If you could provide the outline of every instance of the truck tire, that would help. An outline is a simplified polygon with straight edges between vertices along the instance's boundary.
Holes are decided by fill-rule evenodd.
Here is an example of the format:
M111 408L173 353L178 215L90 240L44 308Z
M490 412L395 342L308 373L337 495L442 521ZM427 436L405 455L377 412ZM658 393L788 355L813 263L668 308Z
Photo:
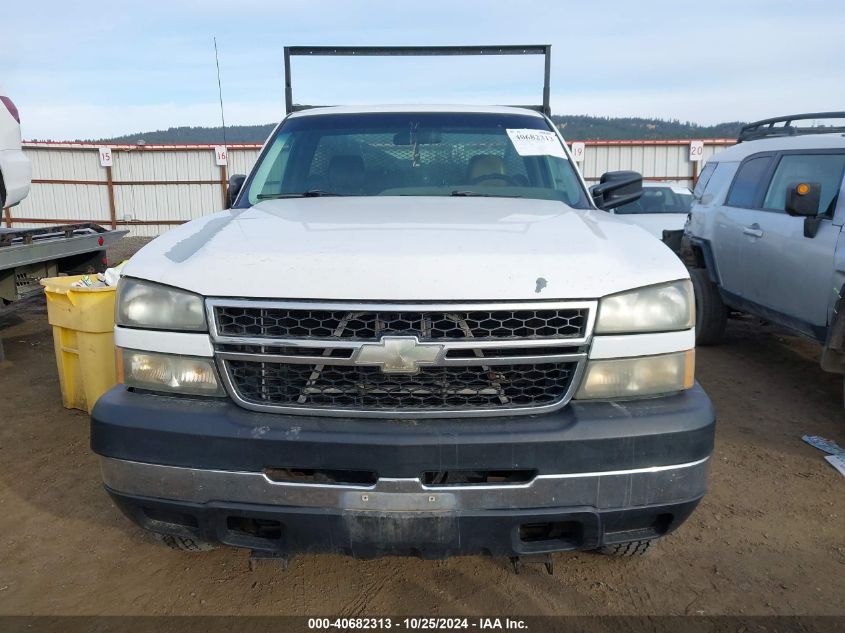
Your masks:
M176 536L156 533L155 535L158 541L172 549L180 551L194 552L209 551L215 549L214 545L191 537Z
M706 269L700 268L690 268L689 271L694 290L696 309L696 319L695 332L697 345L715 345L721 343L724 338L728 311L723 302L716 286L710 279Z
M630 557L645 556L654 546L657 540L653 539L647 539L611 545L603 546L596 550L600 554L619 557Z

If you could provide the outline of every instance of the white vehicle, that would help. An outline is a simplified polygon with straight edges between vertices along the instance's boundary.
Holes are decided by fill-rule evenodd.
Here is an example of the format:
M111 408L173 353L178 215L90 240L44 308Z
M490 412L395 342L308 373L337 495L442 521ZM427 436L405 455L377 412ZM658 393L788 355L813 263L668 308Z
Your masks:
M105 487L128 517L178 548L195 549L210 541L247 548L260 557L331 551L363 558L385 555L446 556L483 553L518 558L569 549L599 550L618 555L640 554L686 519L704 494L715 423L712 405L694 379L694 299L686 267L667 247L603 211L638 197L642 178L630 172L606 173L591 195L548 115L548 90L541 110L498 106L407 106L294 108L288 83L288 115L273 132L250 175L231 177L231 208L178 227L149 244L127 263L118 291L115 336L122 384L102 396L92 414L92 449L100 455ZM284 54L431 54L445 49L296 48ZM536 52L549 53L546 47L468 48L473 53Z
M666 232L682 231L686 223L692 202L692 192L688 187L674 183L664 182L644 182L642 195L639 200L626 204L611 210L613 214L619 216L626 221L641 227L659 239L664 240Z
M0 96L0 209L16 205L28 195L31 183L31 169L30 162L21 149L21 133L19 112L10 98L6 96Z

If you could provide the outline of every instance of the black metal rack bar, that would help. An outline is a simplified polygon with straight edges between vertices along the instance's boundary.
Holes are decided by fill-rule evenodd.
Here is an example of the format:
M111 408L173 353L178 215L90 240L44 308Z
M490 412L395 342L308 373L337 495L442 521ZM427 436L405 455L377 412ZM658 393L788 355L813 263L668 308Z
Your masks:
M343 47L321 46L310 47L304 46L294 46L284 47L285 88L286 110L288 114L296 110L318 106L294 106L293 101L290 57L295 56L447 56L466 55L470 56L521 55L544 55L544 80L542 105L529 107L540 110L550 116L550 89L551 45L510 45L486 46L381 46L363 47L359 46Z
M825 119L845 119L845 111L834 112L809 113L781 116L757 121L746 125L741 128L737 141L739 142L769 137L791 136L796 135L845 132L845 126L794 127L791 123L798 121Z

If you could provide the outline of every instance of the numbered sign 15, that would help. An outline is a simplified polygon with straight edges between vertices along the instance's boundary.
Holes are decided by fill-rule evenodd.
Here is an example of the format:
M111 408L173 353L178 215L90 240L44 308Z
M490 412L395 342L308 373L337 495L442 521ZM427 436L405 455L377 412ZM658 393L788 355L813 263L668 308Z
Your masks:
M573 159L577 162L582 162L584 157L585 148L585 144L582 142L575 142L571 144L571 152Z
M689 151L689 160L692 162L698 162L702 161L703 157L703 153L704 145L703 141L691 141Z
M227 148L224 146L215 146L215 152L216 164L219 166L227 165L227 159L228 157L227 152Z
M99 147L99 157L100 163L102 167L112 167L113 164L111 148L107 147Z

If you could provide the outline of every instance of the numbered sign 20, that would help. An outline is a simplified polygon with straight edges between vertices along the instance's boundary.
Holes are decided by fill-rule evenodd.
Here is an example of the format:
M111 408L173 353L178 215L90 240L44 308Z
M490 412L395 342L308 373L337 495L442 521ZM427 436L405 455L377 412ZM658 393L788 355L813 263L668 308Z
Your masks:
M102 167L112 167L113 163L112 158L112 153L111 148L107 147L99 147L99 157L100 163Z
M704 145L703 141L690 141L689 162L699 162L703 160L703 153Z
M573 159L577 162L582 162L584 157L585 148L585 144L582 142L575 142L571 144L571 152Z
M228 157L227 152L227 148L224 146L215 146L215 152L216 164L219 166L227 165L227 159Z

